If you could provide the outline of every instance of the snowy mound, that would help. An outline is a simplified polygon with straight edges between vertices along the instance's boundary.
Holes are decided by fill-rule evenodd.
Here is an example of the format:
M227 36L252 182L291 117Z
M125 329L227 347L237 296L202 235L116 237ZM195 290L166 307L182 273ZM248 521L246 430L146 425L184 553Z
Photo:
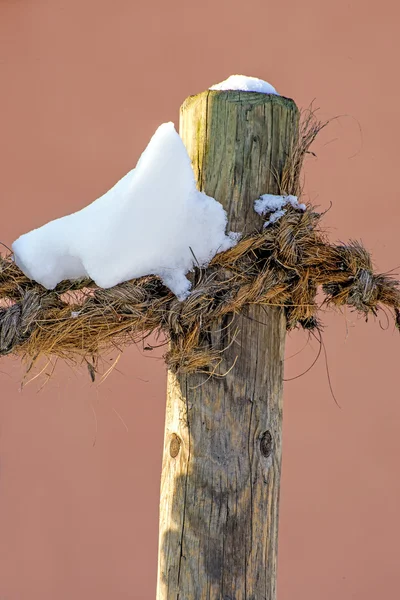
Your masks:
M294 208L302 211L306 211L306 205L298 202L298 197L291 195L282 196L282 195L264 194L254 202L254 209L259 215L263 216L269 214L269 219L264 223L264 227L274 223L280 219L287 211L287 210L283 208L289 204Z
M232 90L254 92L279 95L273 86L267 82L253 77L249 77L242 75L231 75L228 79L209 88L211 90L227 91Z
M172 123L165 123L158 128L138 162L137 167L126 175L108 192L80 211L53 221L18 238L12 246L16 263L28 277L51 289L63 280L90 276L100 288L108 288L131 279L151 274L160 276L165 284L181 299L187 296L191 284L185 276L196 265L205 266L216 253L223 251L235 244L234 236L230 237L225 234L227 219L222 205L210 197L197 191L190 159L182 141Z

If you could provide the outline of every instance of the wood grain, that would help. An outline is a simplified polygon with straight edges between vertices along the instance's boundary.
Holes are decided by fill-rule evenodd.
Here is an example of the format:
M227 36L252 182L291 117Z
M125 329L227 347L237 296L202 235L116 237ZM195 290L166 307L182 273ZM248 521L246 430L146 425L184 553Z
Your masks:
M209 333L209 343L219 349L226 348L217 373L179 376L169 372L160 505L160 528L157 600L274 600L276 596L276 576L282 417L282 393L285 322L284 312L279 308L251 306L243 314L229 316ZM253 209L254 200L263 193L277 193L279 176L298 132L299 113L293 101L285 98L257 93L208 91L187 99L181 108L180 131L192 161L199 189L221 201L227 211L230 230L245 232L261 226L261 220Z

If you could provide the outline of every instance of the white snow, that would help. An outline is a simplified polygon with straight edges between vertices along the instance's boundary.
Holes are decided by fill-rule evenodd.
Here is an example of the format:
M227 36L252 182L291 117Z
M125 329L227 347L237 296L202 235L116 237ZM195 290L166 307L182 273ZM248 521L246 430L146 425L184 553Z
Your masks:
M78 212L50 222L18 238L12 245L15 262L28 277L51 289L63 280L90 276L100 288L108 288L125 281L146 275L158 275L179 299L183 299L189 294L190 284L185 275L196 265L205 266L215 254L235 245L238 237L225 235L227 217L222 205L212 198L197 191L191 163L183 142L171 123L165 123L158 128L135 167L105 194Z
M267 222L264 225L264 227L266 227L270 224L272 224L279 220L287 211L284 209L280 210L278 210L272 213L269 218Z
M216 90L225 91L232 90L254 92L279 95L275 88L269 83L263 80L254 77L250 77L242 75L232 75L224 81L214 85L209 88L211 90Z
M298 202L298 197L291 195L282 195L264 194L254 202L254 210L260 215L270 214L269 219L264 224L264 228L280 219L287 211L283 207L289 204L296 209L304 211L306 210L306 205Z

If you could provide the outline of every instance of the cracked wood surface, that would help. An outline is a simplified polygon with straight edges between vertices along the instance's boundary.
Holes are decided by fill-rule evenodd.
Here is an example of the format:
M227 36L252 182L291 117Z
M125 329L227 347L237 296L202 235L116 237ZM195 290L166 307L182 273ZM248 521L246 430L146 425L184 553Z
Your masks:
M281 308L250 306L240 315L234 315L217 324L210 334L210 343L219 349L226 348L216 376L201 374L176 376L169 372L161 488L157 600L274 600L276 596L276 572L281 452L283 365L285 333L285 317ZM187 99L181 108L180 131L191 158L199 189L214 197L223 204L228 214L229 230L246 232L261 226L261 218L253 211L253 201L263 193L278 193L277 179L287 159L289 149L298 132L298 110L292 101L281 97L254 93L208 91Z

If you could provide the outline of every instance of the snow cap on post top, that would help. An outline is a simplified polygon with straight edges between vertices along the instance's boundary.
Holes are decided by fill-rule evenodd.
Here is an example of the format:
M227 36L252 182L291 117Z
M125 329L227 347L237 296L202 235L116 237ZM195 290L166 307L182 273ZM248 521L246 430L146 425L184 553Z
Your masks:
M269 83L263 80L253 77L241 75L232 75L223 81L208 88L213 91L238 91L257 92L267 94L279 95L275 88Z

